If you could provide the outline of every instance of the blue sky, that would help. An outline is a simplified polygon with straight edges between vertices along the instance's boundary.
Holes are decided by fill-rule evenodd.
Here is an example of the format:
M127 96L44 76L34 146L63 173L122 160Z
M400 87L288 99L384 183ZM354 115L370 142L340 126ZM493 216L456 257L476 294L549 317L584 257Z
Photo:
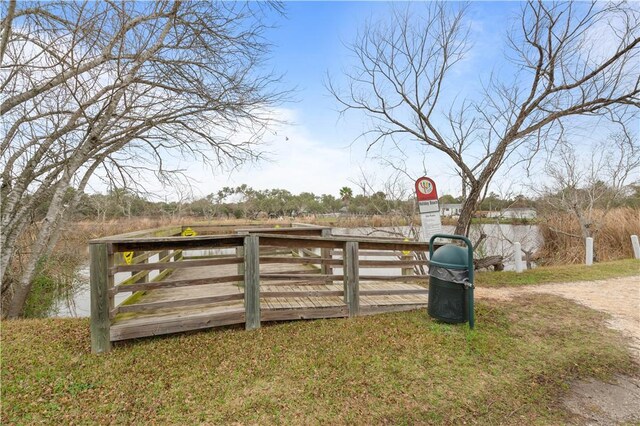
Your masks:
M365 141L356 139L369 125L359 114L348 114L342 117L338 114L339 105L324 86L328 76L340 86L344 81L343 71L354 65L353 58L346 45L354 41L358 30L369 20L376 21L384 18L392 7L401 7L407 4L380 2L286 2L286 17L272 16L277 26L264 34L272 45L270 64L277 73L282 73L285 87L296 87L293 102L282 105L282 114L293 124L264 137L271 161L248 165L230 174L220 171L212 180L207 171L202 172L196 167L189 168L193 175L204 184L197 187L203 196L222 187L245 183L256 188L284 188L296 193L305 191L337 195L340 188L345 185L355 188L353 181L359 180L362 169L380 185L391 171L381 169L374 150L367 154ZM447 96L472 96L477 90L482 77L486 77L491 69L501 69L503 37L506 32L508 17L514 15L522 6L516 2L480 2L472 4L469 16L474 50L451 78L456 90ZM443 157L431 152L426 162L429 175L435 178L441 193L459 193L459 183L450 166ZM422 169L422 155L417 144L408 152L414 152L416 163L406 165L412 176L420 177Z
M344 46L353 42L359 29L369 20L378 21L386 16L393 4L384 2L286 2L286 19L279 19L280 25L267 33L267 37L274 45L272 62L275 69L285 75L284 81L299 88L296 95L300 102L289 106L299 111L300 119L308 129L318 135L326 133L326 137L341 138L336 126L338 118L336 101L329 94L323 84L328 74L336 81L341 82L342 70L353 65L350 51ZM472 21L472 32L474 44L478 50L473 55L473 66L486 69L502 60L501 41L507 27L507 18L520 9L520 2L479 2L472 5L469 16ZM468 89L472 89L480 80L474 69L467 69L460 79ZM396 7L408 4L396 2Z
M377 184L382 184L391 172L381 166L375 155L390 157L394 155L394 151L366 151L366 141L355 139L370 125L361 115L351 113L341 118L337 112L339 105L326 89L325 84L328 74L338 86L344 83L343 70L353 66L354 62L346 45L351 43L367 20L378 21L388 15L391 7L401 7L407 3L367 2L286 2L286 17L273 16L276 27L266 32L266 37L273 47L269 64L276 72L284 75L283 82L286 87L296 87L295 102L286 103L277 110L277 114L291 123L264 136L265 149L269 152L270 161L246 165L230 174L226 171L218 171L212 179L211 173L195 164L189 165L189 171L201 184L197 185L196 196L212 193L225 186L233 186L245 183L257 189L284 188L296 193L307 191L318 194L329 193L337 196L341 187L350 186L358 193L357 186L352 182L360 180L361 169ZM474 98L492 71L507 75L514 71L505 59L505 36L522 6L520 2L472 2L469 11L470 39L474 46L465 60L456 67L442 103L444 107L456 97ZM428 175L436 180L441 195L445 193L459 195L460 184L449 161L439 153L429 151L425 158L419 144L408 140L405 146L412 159L407 161L407 171L416 178L422 175L422 165L426 164ZM491 189L497 192L521 192L513 187L515 169L511 170L508 179L498 174ZM411 6L418 10L423 4L415 3Z

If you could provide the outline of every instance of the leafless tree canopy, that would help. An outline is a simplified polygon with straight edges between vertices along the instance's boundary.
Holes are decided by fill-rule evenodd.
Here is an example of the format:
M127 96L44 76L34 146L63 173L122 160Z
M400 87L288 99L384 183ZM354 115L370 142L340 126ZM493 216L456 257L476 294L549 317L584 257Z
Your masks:
M9 300L9 316L19 316L37 260L53 246L61 220L78 200L68 195L71 188L78 197L93 176L119 181L121 186L135 186L142 171L154 171L160 179L171 181L179 171L165 165L167 156L190 158L216 165L232 165L260 156L256 144L261 131L269 122L269 107L280 101L283 94L272 89L275 77L265 70L264 58L269 46L262 37L264 28L264 6L231 2L130 2L126 1L22 2L3 2L2 32L0 38L3 137L0 141L0 185L2 230L0 274L4 301ZM37 240L26 257L20 256L23 266L20 276L9 276L10 266L17 261L19 238L32 223L34 206L49 204L45 220L40 224ZM241 129L243 138L233 137Z
M576 2L558 3L531 1L523 4L520 16L507 38L509 59L515 70L514 74L504 78L495 73L483 84L484 92L470 98L458 93L454 101L450 100L456 89L449 84L452 71L473 47L468 40L467 7L435 3L420 4L421 9L395 10L388 21L373 23L364 28L351 47L357 61L347 74L349 83L346 88L329 83L329 89L346 111L359 111L371 119L373 124L368 134L372 144L387 140L414 140L445 153L453 162L469 189L455 233L467 234L471 217L496 172L511 157L529 159L539 151L554 145L577 116L610 115L636 119L640 102L640 75L638 67L640 46L640 12L633 4L587 3Z

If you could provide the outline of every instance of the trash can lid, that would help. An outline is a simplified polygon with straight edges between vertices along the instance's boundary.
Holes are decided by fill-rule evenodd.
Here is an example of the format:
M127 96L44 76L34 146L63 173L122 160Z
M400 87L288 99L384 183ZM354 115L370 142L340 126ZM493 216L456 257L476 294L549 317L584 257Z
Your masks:
M433 254L431 261L441 263L454 265L467 266L468 268L468 252L466 249L453 244L447 244L437 249Z

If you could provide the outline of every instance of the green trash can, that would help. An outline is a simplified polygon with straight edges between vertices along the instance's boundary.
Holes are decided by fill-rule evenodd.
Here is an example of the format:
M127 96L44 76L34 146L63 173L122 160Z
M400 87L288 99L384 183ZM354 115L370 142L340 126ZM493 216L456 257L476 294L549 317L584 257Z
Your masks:
M456 235L436 234L430 238L430 249L428 313L431 317L448 323L463 323L468 321L470 328L474 328L473 263L473 248L470 240L465 237ZM444 238L465 241L467 249L453 244L447 244L433 251L434 241L439 238Z

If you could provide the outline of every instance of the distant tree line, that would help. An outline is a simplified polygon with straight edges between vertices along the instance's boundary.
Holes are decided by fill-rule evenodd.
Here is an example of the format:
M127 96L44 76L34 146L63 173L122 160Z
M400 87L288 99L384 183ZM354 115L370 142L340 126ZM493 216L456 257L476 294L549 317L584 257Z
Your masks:
M385 193L380 191L370 195L354 195L350 188L346 191L341 190L342 196L338 197L330 194L317 195L310 192L294 194L284 189L272 189L258 190L244 184L236 187L225 187L218 191L201 198L179 201L153 201L133 191L125 189L113 189L104 194L82 194L80 203L76 211L76 219L96 219L103 220L116 218L160 215L168 217L190 216L206 218L239 218L252 219L305 216L305 215L344 214L372 215L381 214L410 214L414 211L415 203L412 199L404 200L388 199ZM46 206L42 205L42 215L46 210Z
M133 191L121 188L111 190L106 193L82 194L80 203L76 211L76 219L104 220L127 217L163 216L168 218L189 216L210 219L220 218L257 219L319 215L392 215L411 216L418 213L415 199L396 199L381 191L370 194L353 195L353 190L347 187L341 188L339 197L329 194L316 195L310 192L294 194L284 189L272 189L258 190L244 184L236 187L227 187L201 198L179 201L152 201ZM557 198L563 194L549 193L531 199L521 194L510 197L503 197L491 191L479 205L479 211L500 211L507 208L534 208L543 214L553 209L549 201ZM612 206L609 197L601 197L602 208L621 207L640 208L640 185L631 185L626 188L624 196L616 198ZM463 203L463 198L445 194L439 198L440 205ZM35 214L40 217L44 217L47 207L43 204ZM598 182L600 191L606 191L604 183ZM67 196L71 198L75 195L70 192Z
M500 211L507 208L536 208L538 203L536 199L528 198L521 194L519 194L513 197L502 197L498 194L494 192L490 192L478 205L478 211ZM463 196L456 197L446 194L439 198L440 205L447 204L461 204L465 201Z

